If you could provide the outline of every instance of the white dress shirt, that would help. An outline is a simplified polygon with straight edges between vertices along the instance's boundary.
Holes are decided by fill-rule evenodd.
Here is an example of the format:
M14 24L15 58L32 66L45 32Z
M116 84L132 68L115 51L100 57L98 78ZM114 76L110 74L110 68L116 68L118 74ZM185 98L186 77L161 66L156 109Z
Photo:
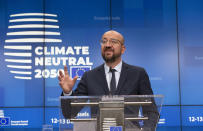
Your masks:
M104 69L107 82L109 90L110 90L110 84L112 76L112 72L110 72L110 68L105 62L104 67ZM120 63L113 68L113 69L117 70L115 72L116 86L117 87L119 80L121 72L122 64L122 60Z

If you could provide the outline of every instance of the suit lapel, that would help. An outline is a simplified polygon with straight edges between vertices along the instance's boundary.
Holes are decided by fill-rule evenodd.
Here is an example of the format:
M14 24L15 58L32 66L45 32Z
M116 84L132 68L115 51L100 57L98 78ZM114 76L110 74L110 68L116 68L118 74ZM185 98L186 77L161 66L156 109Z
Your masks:
M123 61L122 66L121 73L118 84L117 88L116 95L120 95L119 94L121 90L124 86L123 86L127 78L127 70L128 68L127 63L126 65Z
M100 78L102 87L104 90L106 95L110 94L109 93L109 90L107 82L105 73L104 68L104 64L102 64L98 69L99 74L97 75L102 77Z

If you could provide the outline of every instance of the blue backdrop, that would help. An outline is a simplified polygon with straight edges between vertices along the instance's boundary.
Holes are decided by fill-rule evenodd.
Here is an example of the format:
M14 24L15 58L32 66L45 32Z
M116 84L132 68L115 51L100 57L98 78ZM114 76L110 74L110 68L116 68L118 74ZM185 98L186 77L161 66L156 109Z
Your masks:
M40 128L44 124L51 124L55 127L58 127L59 122L55 120L59 119L58 112L59 98L61 90L58 84L57 76L58 70L63 68L63 65L68 65L68 70L73 78L77 73L81 76L84 72L93 68L103 63L100 51L100 46L99 41L103 33L108 30L113 29L122 33L125 37L126 51L123 57L124 62L145 68L149 75L154 94L163 94L165 97L158 130L165 130L199 131L203 129L203 101L201 98L203 90L202 86L203 70L203 35L203 0L109 0L7 0L0 0L0 101L0 118L4 117L8 118L9 122L5 127L0 120L0 130L6 128ZM18 125L14 124L18 121L22 121Z

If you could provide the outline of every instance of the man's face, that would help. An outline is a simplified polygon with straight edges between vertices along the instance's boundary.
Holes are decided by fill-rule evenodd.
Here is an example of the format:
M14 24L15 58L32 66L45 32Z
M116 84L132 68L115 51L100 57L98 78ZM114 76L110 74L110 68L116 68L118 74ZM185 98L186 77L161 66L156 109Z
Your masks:
M102 38L102 41L106 42L102 44L101 49L102 56L106 63L107 62L112 62L110 63L117 61L115 60L121 59L121 55L123 54L125 50L125 46L123 45L123 41L124 41L122 36L117 32L113 31L109 31L105 33Z

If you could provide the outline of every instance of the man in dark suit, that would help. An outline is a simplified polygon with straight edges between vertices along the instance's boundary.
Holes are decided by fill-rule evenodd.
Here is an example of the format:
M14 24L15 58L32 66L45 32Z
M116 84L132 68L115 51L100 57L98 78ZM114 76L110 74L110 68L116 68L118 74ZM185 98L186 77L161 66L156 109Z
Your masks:
M72 91L73 86L74 86L77 79L77 76L73 78L73 79L69 77L66 65L64 68L65 75L60 70L58 80L59 78L59 83L63 91L62 95L76 95L89 96L114 95L152 95L153 93L150 84L149 78L146 72L143 68L126 64L127 63L123 62L121 57L123 53L124 53L126 49L124 43L124 37L119 33L115 31L111 30L104 33L100 42L101 44L101 53L105 63L94 69L85 73L80 81L76 90ZM147 113L152 112L154 113L150 119L156 123L157 119L155 121L153 117L157 117L158 114L155 107L151 109L143 108L143 112Z

